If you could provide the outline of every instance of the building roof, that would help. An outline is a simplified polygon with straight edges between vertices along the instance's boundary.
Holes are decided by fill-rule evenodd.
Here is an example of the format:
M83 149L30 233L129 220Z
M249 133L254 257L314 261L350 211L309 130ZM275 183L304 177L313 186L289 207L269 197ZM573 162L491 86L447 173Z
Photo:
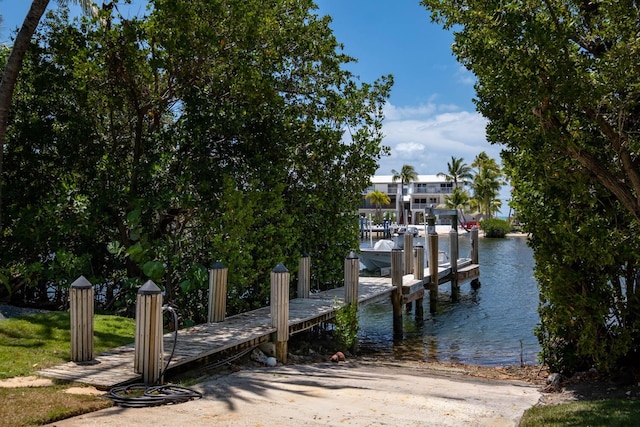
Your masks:
M411 183L439 183L446 182L445 176L429 175L418 175L418 179ZM383 184L387 183L389 184L393 183L393 175L376 175L371 178L371 184ZM395 183L400 183L400 181L396 181Z

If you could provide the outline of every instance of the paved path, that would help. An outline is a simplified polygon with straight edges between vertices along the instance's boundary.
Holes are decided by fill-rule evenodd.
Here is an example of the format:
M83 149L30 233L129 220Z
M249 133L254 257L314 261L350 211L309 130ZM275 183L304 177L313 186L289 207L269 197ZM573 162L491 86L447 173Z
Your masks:
M425 369L361 364L349 362L342 364L294 365L246 370L216 378L193 387L204 394L204 398L177 405L134 409L115 407L51 424L58 427L93 426L127 426L138 425L171 426L285 426L516 426L524 411L538 402L541 395L535 386L521 382L490 380Z

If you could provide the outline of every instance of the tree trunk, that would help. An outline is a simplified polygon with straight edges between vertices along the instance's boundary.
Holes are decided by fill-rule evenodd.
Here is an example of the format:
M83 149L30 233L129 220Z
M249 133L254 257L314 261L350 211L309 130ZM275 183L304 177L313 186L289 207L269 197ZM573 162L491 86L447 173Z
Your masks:
M17 35L0 82L0 235L3 229L2 214L2 190L4 185L3 168L4 147L6 143L6 134L8 122L9 111L15 86L26 52L36 28L49 3L49 0L33 0L31 6Z

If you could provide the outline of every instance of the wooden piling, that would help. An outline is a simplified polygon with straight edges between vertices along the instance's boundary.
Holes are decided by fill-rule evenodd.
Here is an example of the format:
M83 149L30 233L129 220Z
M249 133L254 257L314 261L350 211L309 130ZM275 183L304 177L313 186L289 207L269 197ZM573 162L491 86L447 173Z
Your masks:
M414 279L419 280L424 280L424 266L425 262L424 251L424 247L421 243L415 246L414 270ZM415 315L418 320L423 318L423 299L422 297L415 300Z
M135 344L134 367L135 372L142 374L143 382L148 385L162 383L161 375L164 367L163 344L162 309L162 296L161 291L153 281L149 280L138 291L136 303L136 327Z
M405 275L413 273L413 236L410 232L406 232L403 236L404 252L404 273Z
M450 250L449 257L451 269L451 277L450 281L451 285L451 298L454 302L459 300L459 295L460 291L457 274L458 268L457 270L458 252L458 233L456 228L452 228L449 233L450 243Z
M429 234L428 238L429 258L428 265L430 277L429 291L430 301L430 312L435 313L437 309L438 289L438 234Z
M71 361L76 362L87 362L93 360L94 334L94 290L93 285L83 276L81 276L71 284L70 295L70 318L71 340Z
M345 301L345 305L355 304L357 310L358 298L359 272L359 258L353 250L347 256L344 263L344 279Z
M208 323L221 322L225 320L226 314L227 285L228 279L228 269L220 262L216 262L209 271L209 290Z
M395 288L392 294L393 320L394 337L403 337L402 300L403 266L403 253L402 249L398 247L394 247L391 252L391 270L392 286Z
M299 263L298 275L297 290L297 298L309 298L310 294L310 257L307 253L303 251Z
M290 273L281 262L272 270L270 278L271 279L270 302L270 310L272 326L276 329L275 337L276 345L276 358L284 365L287 361L287 357L289 333L289 291Z
M479 264L478 243L478 233L479 235L478 229L475 225L471 230L470 234L471 252L471 260L472 264Z

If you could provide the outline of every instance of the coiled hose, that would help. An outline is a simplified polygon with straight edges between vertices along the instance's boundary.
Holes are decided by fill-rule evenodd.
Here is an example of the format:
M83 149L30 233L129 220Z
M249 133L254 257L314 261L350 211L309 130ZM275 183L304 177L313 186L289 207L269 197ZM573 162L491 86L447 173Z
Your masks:
M145 384L138 383L129 385L114 387L110 390L106 397L110 399L117 405L121 407L139 408L181 403L194 399L202 398L202 394L192 389L185 387L173 385L160 385L148 386ZM172 313L175 327L174 341L172 351L163 371L155 381L156 385L164 375L171 361L175 351L178 335L178 318L177 313L173 307L166 305L163 308L163 313L168 312Z
M189 388L172 385L148 386L144 384L131 384L131 385L112 388L106 396L116 404L121 407L137 408L182 403L193 399L202 398L202 394Z

